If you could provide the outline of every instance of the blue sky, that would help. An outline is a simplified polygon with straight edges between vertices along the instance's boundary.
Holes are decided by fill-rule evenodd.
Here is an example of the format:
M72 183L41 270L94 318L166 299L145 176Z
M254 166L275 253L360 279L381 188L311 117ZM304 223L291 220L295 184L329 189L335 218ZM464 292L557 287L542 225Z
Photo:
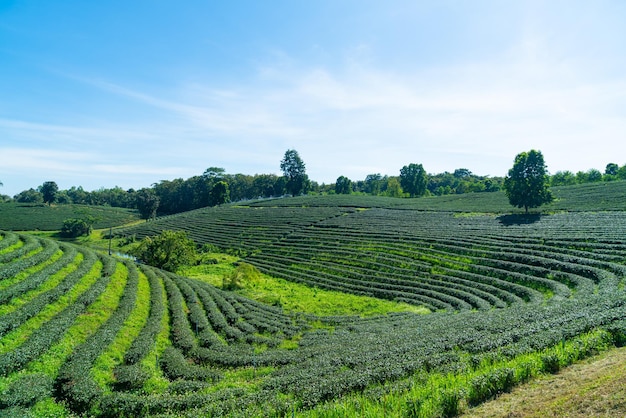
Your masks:
M342 174L357 181L372 173L397 175L404 164L421 163L430 174L465 167L480 175L504 176L518 152L540 148L550 171L602 169L610 162L626 163L626 1L415 1L322 0L308 1L201 1L197 0L17 1L0 0L0 179L4 184L0 192L9 196L52 179L62 188L81 185L89 191L102 187L142 188L164 179L187 178L215 165L232 174L280 173L279 164L287 148L298 150L313 181L331 183Z

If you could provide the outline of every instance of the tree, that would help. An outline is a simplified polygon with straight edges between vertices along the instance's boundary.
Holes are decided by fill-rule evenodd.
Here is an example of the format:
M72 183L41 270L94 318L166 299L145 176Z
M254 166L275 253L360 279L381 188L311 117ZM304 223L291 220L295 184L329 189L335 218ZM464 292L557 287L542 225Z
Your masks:
M605 170L605 174L608 175L615 176L618 174L619 168L618 164L614 163L608 163L606 166ZM0 184L1 186L1 182Z
M455 170L453 174L454 177L460 179L465 179L469 178L473 175L471 171L468 169L464 168L455 169Z
M42 194L38 191L31 188L27 190L25 190L14 196L14 199L19 203L39 203L43 202Z
M602 181L603 177L601 172L597 169L591 169L587 170L587 181L590 182L597 182Z
M153 190L144 188L140 190L136 193L136 207L140 213L140 216L144 219L148 219L156 217L157 209L158 209L160 200Z
M220 181L215 184L211 190L210 195L210 205L213 206L219 205L230 202L230 198L229 185L224 181Z
M188 238L186 232L182 231L163 230L159 235L151 237L144 238L140 245L131 253L147 264L169 271L174 272L181 266L194 264L196 260L196 247L194 241Z
M380 194L381 190L382 177L380 173L374 174L368 174L364 180L365 186L365 192L372 195L376 195Z
M402 167L400 171L400 184L404 192L409 193L410 197L422 196L425 194L428 181L427 175L421 163L419 164L412 163L407 166Z
M577 183L577 178L575 174L570 171L566 170L567 171L558 171L551 177L550 184L553 186L560 186L573 185Z
M88 216L84 219L74 218L67 219L63 222L63 226L60 233L64 237L73 238L85 235L89 235L92 231L92 226L96 220L93 216Z
M388 178L385 186L385 190L384 195L390 197L402 197L403 193L403 191L400 183L396 177L391 177L389 178Z
M280 193L275 193L275 185L278 179L278 176L271 174L263 174L259 175L256 175L252 183L252 190L249 196L254 198L259 197L270 197Z
M335 192L338 194L349 194L351 193L352 185L352 181L348 178L344 176L340 176L336 181L335 186Z
M305 164L296 150L286 150L284 157L281 161L280 167L287 180L286 189L294 196L306 192L309 184L309 180L305 170Z
M224 168L216 167L210 167L205 170L205 171L202 176L206 179L215 182L220 181L224 178L225 174L225 170Z
M56 195L58 191L58 185L53 181L44 182L39 191L42 193L44 203L50 205L56 201Z
M523 207L528 214L528 208L535 208L553 201L553 197L549 189L549 178L543 156L541 151L531 150L528 152L523 152L517 155L513 166L509 171L507 176L504 181L504 189L511 205L521 208Z

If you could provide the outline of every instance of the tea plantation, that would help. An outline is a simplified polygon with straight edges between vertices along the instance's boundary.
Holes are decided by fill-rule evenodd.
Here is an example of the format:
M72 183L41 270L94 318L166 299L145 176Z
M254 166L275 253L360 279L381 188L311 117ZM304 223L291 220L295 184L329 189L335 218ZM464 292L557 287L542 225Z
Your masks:
M471 199L498 199L497 195L470 197L464 210L452 203L426 199L392 199L351 196L306 197L258 201L197 210L118 230L118 236L141 238L166 230L184 230L197 242L236 255L265 274L306 285L427 307L431 314L395 313L372 317L346 316L322 317L301 313L289 313L197 280L109 256L84 247L8 231L0 233L0 415L132 417L145 416L454 416L542 373L551 373L589 355L626 342L626 215L621 182L606 188L562 188L559 208L542 215L503 214Z

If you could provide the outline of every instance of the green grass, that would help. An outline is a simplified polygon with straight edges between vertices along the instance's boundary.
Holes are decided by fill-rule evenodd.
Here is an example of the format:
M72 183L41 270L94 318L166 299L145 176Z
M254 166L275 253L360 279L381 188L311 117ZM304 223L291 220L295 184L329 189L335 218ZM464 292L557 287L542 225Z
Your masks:
M296 416L309 418L350 417L389 417L393 418L410 417L432 417L455 416L469 410L473 394L482 389L480 403L510 391L513 387L548 373L544 361L545 357L552 356L558 360L559 367L565 367L590 356L607 350L612 347L610 334L605 331L599 330L585 334L542 351L506 359L484 362L474 369L469 364L466 369L458 373L429 373L421 371L408 378L384 386L380 385L370 387L359 393L354 393L318 406L311 410L300 412Z
M8 303L0 306L0 316L11 312L17 309L40 294L55 288L66 276L78 268L84 257L82 253L77 252L76 256L71 263L53 275L41 286L24 294L19 297L14 298Z
M304 285L273 277L267 275L259 274L256 280L245 282L243 288L237 291L240 295L271 305L280 307L286 312L291 313L300 312L320 316L358 315L363 317L377 315L382 315L393 312L412 312L420 314L429 313L427 308L364 296L353 295L341 292L308 287ZM204 281L218 287L222 287L222 280L225 275L231 274L236 267L232 264L238 261L237 257L220 254L215 254L211 257L219 261L218 264L205 264L198 266L188 267L178 272L182 275Z
M10 383L25 373L43 373L55 379L61 365L73 351L75 347L86 340L108 317L115 308L123 293L125 282L125 267L119 262L118 267L105 291L85 312L78 317L73 326L69 328L61 340L50 348L45 354L30 363L23 369L0 379L0 393L7 388ZM86 275L78 286L54 304L50 305L42 312L23 326L5 336L2 340L12 341L16 339L23 339L47 320L74 301L81 293L87 289L98 279L102 265L98 261L90 273ZM35 417L60 416L74 416L60 404L51 399L47 399L32 407L31 412ZM2 346L2 353L7 346Z
M77 318L73 326L69 328L62 339L56 344L48 350L48 352L35 361L30 363L26 368L32 372L42 372L55 377L59 368L77 345L85 341L110 315L115 309L123 293L126 282L126 268L122 263L118 263L117 268L105 290L94 303L89 306L86 311Z
M114 381L113 368L123 362L123 355L130 346L141 330L147 320L150 310L150 289L148 281L144 274L140 273L139 278L136 305L113 342L104 353L100 355L94 364L92 371L94 379L100 387L105 388Z
M252 342L247 348L254 349L254 364L249 360L222 368L220 362L202 364L218 369L223 379L197 392L224 395L230 388L243 390L242 398L259 396L260 400L244 412L250 416L265 416L348 417L448 416L470 410L469 406L498 395L554 369L559 369L612 346L614 336L600 329L578 336L595 327L577 328L570 335L555 325L563 340L550 340L535 351L507 351L507 340L489 332L518 312L528 321L532 309L515 306L509 310L491 309L457 313L439 312L424 316L386 314L393 312L428 313L423 307L325 290L253 273L236 292L240 295L282 308L294 322L309 320L309 324L273 344ZM565 211L597 211L603 213L543 216L534 223L499 225L497 213L512 211L501 192L419 199L394 199L363 196L322 196L266 201L258 204L296 206L308 216L295 220L294 211L284 211L280 219L262 219L257 212L282 212L267 208L242 207L226 221L216 220L222 210L205 211L191 225L189 217L176 222L196 228L212 222L216 229L203 235L210 238L223 237L241 243L242 251L262 257L272 253L263 246L278 242L285 245L285 271L301 244L306 254L306 235L313 225L335 233L336 239L327 239L330 244L315 261L337 259L333 248L346 252L351 248L338 246L349 241L345 236L355 233L354 253L394 253L402 257L390 258L389 266L404 265L403 256L432 265L431 273L446 274L446 268L458 270L471 266L484 255L467 250L440 257L431 244L412 252L419 242L410 233L423 228L425 238L433 238L433 231L445 229L453 242L455 226L476 232L467 235L481 245L482 230L508 243L507 238L523 236L532 231L559 231L558 239L573 239L568 229L590 241L590 260L596 243L606 257L611 250L611 268L620 267L618 257L626 253L621 226L611 235L602 219L620 220L623 214L602 212L624 209L625 181L555 189L558 201L542 209L543 213ZM68 356L112 315L126 287L126 270L120 263L105 292L64 330L62 338L43 355L30 363L22 370L0 379L0 393L25 373L43 373L54 379ZM111 343L102 353L88 371L105 392L114 380L113 370L140 331L150 312L150 288L145 276L140 274L136 305ZM68 293L0 340L0 354L14 349L40 325L71 304L96 280L102 269L100 262ZM152 376L143 385L143 394L153 399L166 399L172 386L159 369L158 359L170 343L169 313L166 306L154 349L140 363ZM236 263L247 259L225 254L204 254L204 264L181 270L181 274L222 287L224 278L236 273ZM37 288L0 307L0 315L12 311L45 290L54 287L79 264L80 256ZM49 397L28 410L34 416L71 416L62 404ZM287 366L275 362L256 367L256 359L274 350L301 355ZM419 358L418 343L442 339L448 336L441 347L433 345L423 368L409 362ZM318 400L308 386L324 390L340 387L342 377L362 379L367 383L329 392ZM284 370L302 381L288 382L266 399L265 391ZM347 211L365 216L339 231L340 206L356 208ZM450 355L450 367L436 367L427 361L439 350ZM75 242L104 249L108 243L97 233ZM464 346L463 337L479 342L482 335L494 335L493 346ZM220 361L244 347L247 342L222 341L230 344ZM403 240L375 246L377 234L399 236ZM346 260L346 271L357 265L361 255ZM537 309L566 302L556 300L537 305ZM539 339L534 330L522 336L535 342ZM306 205L330 207L310 212L302 207ZM311 241L319 245L321 235L312 235ZM187 360L201 365L201 360L190 355ZM364 210L381 206L398 210ZM310 393L318 404L306 404ZM562 411L566 400L560 400L556 410ZM412 223L394 214L408 214ZM328 365L328 374L314 374ZM181 410L190 415L207 411ZM609 314L619 318L613 304ZM340 320L326 316L352 316ZM572 310L554 313L568 316ZM587 222L576 226L572 219ZM432 214L421 211L455 212ZM449 243L443 239L436 242L443 246ZM158 221L145 224L152 229ZM571 251L584 251L573 245ZM545 330L544 339L553 335ZM402 374L393 367L404 367ZM182 402L187 395L176 395ZM276 309L271 315L283 315ZM287 238L296 231L293 241ZM282 227L276 235L269 233ZM587 389L578 392L584 397ZM371 242L364 239L370 233Z
M93 285L99 276L102 265L99 260L92 268L90 272L81 279L80 283L54 303L49 305L38 314L16 329L3 336L0 340L0 353L5 353L16 347L44 323L48 321L64 309L73 303L79 296Z
M141 365L149 372L151 376L144 384L144 391L147 393L159 393L165 391L169 385L169 381L165 378L158 364L158 359L164 350L172 344L169 339L170 331L170 318L168 309L164 309L163 317L162 317L160 331L156 338L155 346L149 354L142 360ZM167 295L162 282L160 283L163 301L167 306Z

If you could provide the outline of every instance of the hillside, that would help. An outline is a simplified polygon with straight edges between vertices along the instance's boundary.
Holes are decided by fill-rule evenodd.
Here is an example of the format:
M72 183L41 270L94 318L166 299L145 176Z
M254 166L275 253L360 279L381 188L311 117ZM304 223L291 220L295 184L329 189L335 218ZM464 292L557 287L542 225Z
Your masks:
M197 242L230 255L228 263L245 261L267 275L317 289L327 289L429 309L429 315L400 312L374 316L327 316L286 311L201 281L97 253L92 249L13 232L0 233L0 414L119 416L453 416L545 373L553 373L575 362L626 342L626 217L622 211L621 182L601 187L562 188L559 203L569 208L531 215L498 213L477 200L498 198L473 194L475 210L460 210L452 203L436 203L440 209L424 209L422 199L392 199L357 196L327 196L258 201L198 210L118 230L120 243L168 229L185 230Z
M0 229L16 231L31 231L35 230L46 231L57 231L61 229L65 220L72 218L83 218L90 216L95 219L94 228L98 229L113 227L130 223L139 219L138 213L133 210L101 206L73 205L55 205L51 206L40 204L24 204L12 202L0 203Z
M524 211L512 207L503 191L484 193L472 193L426 197L413 199L380 197L376 196L336 195L322 196L302 196L286 199L268 199L256 202L248 202L248 206L287 206L296 207L300 206L355 207L420 210L426 211L497 213L520 213ZM554 202L541 208L540 212L581 211L626 211L626 181L615 181L613 182L602 182L556 187L551 188L555 198Z

